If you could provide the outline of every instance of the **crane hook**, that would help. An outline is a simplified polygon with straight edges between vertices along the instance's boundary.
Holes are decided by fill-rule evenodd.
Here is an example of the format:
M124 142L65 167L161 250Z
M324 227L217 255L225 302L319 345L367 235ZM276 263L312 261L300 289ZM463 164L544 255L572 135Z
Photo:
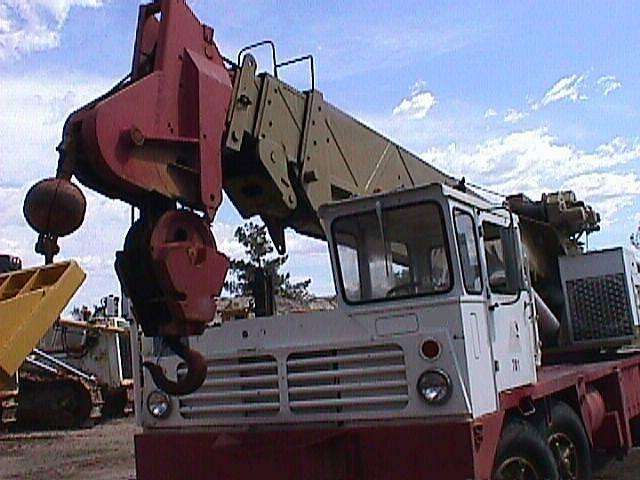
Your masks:
M186 375L179 377L176 382L167 378L161 366L149 361L143 363L143 366L147 368L157 387L168 394L177 396L190 394L194 392L203 384L207 374L207 366L204 357L198 352L191 349L180 341L180 337L164 337L166 345L178 356L185 361L187 367L187 371Z

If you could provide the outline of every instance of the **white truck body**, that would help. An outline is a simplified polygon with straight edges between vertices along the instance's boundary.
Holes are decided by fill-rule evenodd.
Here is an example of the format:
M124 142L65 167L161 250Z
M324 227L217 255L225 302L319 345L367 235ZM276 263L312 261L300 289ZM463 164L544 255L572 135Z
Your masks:
M536 382L536 362L539 357L535 313L528 288L517 294L491 293L487 274L482 279L477 292L469 293L465 287L460 262L459 244L454 237L456 212L468 214L473 219L476 239L480 241L481 225L512 226L517 232L517 218L504 209L495 209L476 197L442 185L431 186L342 203L321 212L332 252L336 245L330 231L335 218L371 211L376 202L382 202L386 209L426 203L441 208L443 233L451 269L450 289L441 293L357 304L349 303L341 291L342 280L337 255L333 255L335 283L338 287L338 306L334 311L292 314L232 321L210 329L200 337L190 339L190 346L205 354L209 374L203 386L193 394L172 399L170 413L162 419L152 416L147 408L139 408L141 425L148 429L167 428L251 429L306 424L364 423L381 421L400 422L408 420L433 421L456 417L472 419L497 410L499 392ZM427 405L415 386L424 370L444 371L451 380L451 398L442 405ZM158 361L172 377L180 370L180 358L164 355L148 339L143 345L143 360ZM141 389L140 401L144 402L156 388L147 372L142 386L137 378L136 389ZM423 343L434 339L441 348L436 358L427 359L421 351ZM486 264L484 248L479 248L480 262Z

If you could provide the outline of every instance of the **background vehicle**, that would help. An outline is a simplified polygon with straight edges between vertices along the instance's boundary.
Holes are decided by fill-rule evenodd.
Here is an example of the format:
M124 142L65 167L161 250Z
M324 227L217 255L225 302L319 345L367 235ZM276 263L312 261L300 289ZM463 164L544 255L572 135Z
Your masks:
M133 388L131 365L130 330L128 320L120 316L120 298L113 295L101 298L100 305L91 310L87 308L75 309L71 317L61 317L39 343L41 350L81 371L90 374L98 385L103 402L102 416L120 416L132 412Z
M60 318L60 314L85 278L84 272L73 262L65 262L50 266L22 269L21 260L4 254L0 260L0 292L0 426L16 425L22 428L55 428L87 426L101 419L104 414L119 416L132 410L132 382L129 323L118 316L118 299L112 296L104 298L101 308L81 319Z
M24 203L28 222L41 234L38 249L50 261L57 251L56 239L76 229L82 221L83 199L71 177L104 194L134 204L140 211L115 266L145 338L133 342L137 412L145 432L136 438L138 478L252 478L258 470L265 478L522 478L591 478L591 451L623 453L638 441L637 427L640 410L640 355L619 349L633 342L638 321L638 264L624 249L586 253L580 238L599 229L599 215L569 192L549 193L536 202L518 194L496 204L483 199L479 190L439 171L326 102L316 87L311 56L279 63L272 42L255 44L272 48L274 71L256 75L256 60L243 49L235 63L221 56L213 40L213 29L200 23L182 1L161 0L141 7L132 73L111 91L71 115L64 129L56 178L37 183ZM339 299L334 311L271 316L269 294L255 298L259 318L230 321L209 329L228 265L209 230L224 189L243 216L261 215L278 249L285 251L284 228L328 240ZM300 93L277 77L284 67L298 61L310 61L312 90Z
M0 274L0 416L2 426L12 424L19 420L25 424L51 426L63 425L68 426L82 424L99 414L100 398L94 398L100 393L94 390L93 378L37 349L38 343L58 317L85 278L85 274L75 262L65 262L23 270L18 260L13 260L11 271Z
M15 412L17 404L16 400L18 393L17 377L15 373L9 377L11 377L0 382L0 424L10 423L15 421ZM20 269L22 265L18 257L7 255L0 255L0 274L3 274Z

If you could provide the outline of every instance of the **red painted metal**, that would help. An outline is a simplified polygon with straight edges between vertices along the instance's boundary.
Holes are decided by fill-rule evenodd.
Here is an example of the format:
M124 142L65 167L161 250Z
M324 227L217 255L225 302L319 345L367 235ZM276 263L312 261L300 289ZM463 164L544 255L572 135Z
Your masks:
M593 433L599 430L604 421L606 413L606 407L604 399L601 393L594 386L589 386L581 397L580 405L583 421L589 437L593 444Z
M495 444L486 448L495 451L501 418L486 422L483 441L476 447L472 423L445 423L430 425L385 426L361 428L226 434L169 432L139 434L135 437L137 480L165 480L181 478L216 480L252 480L258 477L264 480L320 480L330 479L359 480L388 480L402 478L434 478L451 480L488 479L488 474L477 475L474 471L474 457L486 455L482 445L491 441Z
M221 148L232 88L231 79L213 39L213 31L198 20L183 0L162 0L141 8L131 84L81 109L68 120L65 129L65 141L74 141L73 145L63 143L62 148L70 155L75 154L75 173L82 182L105 195L121 199L129 203L138 204L152 192L180 201L203 211L211 220L222 199Z
M621 390L625 393L623 394L624 404L625 415L630 418L634 418L640 416L640 364L630 364L619 367Z
M610 411L605 414L602 424L599 429L593 432L593 444L595 448L611 451L616 451L625 448L625 440L623 436L623 431L621 419L617 411Z
M493 470L494 462L500 437L506 414L502 409L492 414L485 415L477 419L473 422L472 429L474 444L474 465L475 479L490 479Z
M466 423L451 422L447 423L336 429L279 431L254 433L147 432L135 437L138 480L159 480L176 478L242 480L256 478L285 480L302 479L309 480L342 478L347 480L415 478L472 479L488 480L490 476L503 423L512 410L516 410L524 399L539 400L573 390L584 405L585 424L596 447L620 452L630 448L629 421L638 415L638 383L633 384L640 372L640 355L634 355L623 359L583 364L542 367L536 384L502 393L500 411Z
M229 266L229 260L217 250L213 235L201 218L191 212L183 210L169 210L159 219L153 230L149 245L156 278L164 294L167 307L171 315L171 322L161 326L159 333L164 336L200 335L208 322L212 321L216 311L215 299L222 289L226 272Z
M24 215L28 223L36 232L60 237L68 235L78 229L83 222L86 209L86 200L81 190L68 180L59 178L48 178L40 181L33 185L27 193L24 204Z
M539 371L538 380L535 384L504 392L500 396L501 410L516 409L524 399L537 400L567 392L574 394L580 403L582 416L589 436L594 446L614 450L626 450L631 448L633 441L632 436L631 421L640 416L640 354L629 354L618 359L584 364L566 364L542 367ZM595 396L594 391L598 391L605 406L597 405L600 401Z
M538 381L534 384L521 387L516 389L504 391L500 395L500 402L501 408L506 410L518 407L522 399L526 397L536 400L569 388L574 388L581 383L590 384L615 374L621 369L640 367L640 355L629 355L628 357L614 360L579 364L561 364L550 366L544 366L538 370Z
M118 267L122 283L131 296L134 309L146 334L180 336L202 333L205 324L213 319L215 311L214 297L220 294L230 262L217 251L209 226L222 200L222 182L221 153L232 89L231 76L213 40L213 30L199 21L183 0L157 0L140 8L132 71L129 79L71 115L65 125L56 180L49 182L68 182L73 174L85 185L101 193L139 207L141 212L139 224L135 227ZM59 251L55 238L67 230L59 228L40 237L38 249L50 259ZM203 213L202 218L194 214L176 211L176 202ZM184 231L188 238L182 240L171 236ZM62 207L73 207L72 201Z
M639 368L638 365L628 364L619 364L611 373L596 380L592 383L602 394L605 402L606 412L604 422L600 429L594 432L594 445L598 445L604 439L604 448L613 449L617 448L626 450L632 447L631 415L627 407L628 399L631 395L637 395L629 385L625 385L623 372Z

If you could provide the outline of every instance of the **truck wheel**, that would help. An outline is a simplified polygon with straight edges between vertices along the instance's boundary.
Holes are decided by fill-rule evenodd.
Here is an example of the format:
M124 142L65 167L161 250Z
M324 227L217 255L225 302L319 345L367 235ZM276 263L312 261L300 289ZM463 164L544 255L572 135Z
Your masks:
M513 419L509 422L504 429L499 442L492 476L492 480L556 480L560 479L552 452L537 429L526 421Z
M559 471L561 480L592 480L592 463L589 442L580 418L573 409L563 402L555 401L550 404L549 421L542 419L537 425L540 432L552 451Z

